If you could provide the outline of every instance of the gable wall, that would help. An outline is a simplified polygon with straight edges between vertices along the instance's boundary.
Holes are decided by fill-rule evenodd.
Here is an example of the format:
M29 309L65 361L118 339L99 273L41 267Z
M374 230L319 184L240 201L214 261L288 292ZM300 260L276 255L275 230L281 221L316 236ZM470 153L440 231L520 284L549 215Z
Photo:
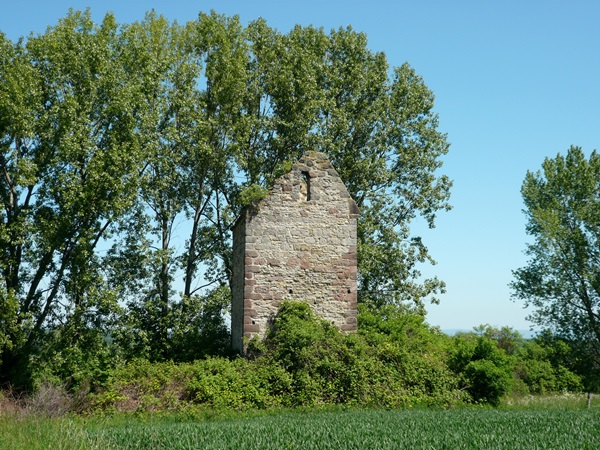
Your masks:
M239 220L234 229L234 277L232 285L232 336L234 349L243 350L243 337L264 336L270 319L277 313L279 302L288 299L308 302L317 315L333 323L343 331L355 331L357 310L356 301L356 278L357 270L356 247L356 222L359 211L337 173L324 155L316 152L309 152L293 167L292 171L278 180L267 198L261 201L254 212L248 212Z

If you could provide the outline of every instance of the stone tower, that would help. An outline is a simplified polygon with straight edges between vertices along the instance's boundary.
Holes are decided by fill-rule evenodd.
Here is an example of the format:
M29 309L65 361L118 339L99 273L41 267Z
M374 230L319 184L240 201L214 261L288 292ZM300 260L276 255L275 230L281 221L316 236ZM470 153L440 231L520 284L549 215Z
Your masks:
M277 312L281 300L295 300L309 303L315 314L329 321L344 331L355 331L357 311L357 218L360 212L341 179L325 155L318 152L308 152L293 166L291 171L277 180L268 195L253 208L244 211L233 227L233 263L231 327L233 348L241 352L244 350L244 338L264 337L270 321Z

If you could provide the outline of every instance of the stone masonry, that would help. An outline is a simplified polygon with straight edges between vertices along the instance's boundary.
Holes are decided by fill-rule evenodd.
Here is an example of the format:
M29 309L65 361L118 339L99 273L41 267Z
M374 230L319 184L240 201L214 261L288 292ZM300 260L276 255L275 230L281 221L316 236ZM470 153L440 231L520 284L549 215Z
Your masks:
M268 196L252 208L246 209L233 227L232 325L232 345L237 351L244 352L244 338L264 337L270 321L277 313L279 303L285 299L303 301L310 304L315 314L329 321L344 331L355 331L357 311L357 227L358 209L339 176L324 154L317 152L308 152L293 166L291 171L277 180Z

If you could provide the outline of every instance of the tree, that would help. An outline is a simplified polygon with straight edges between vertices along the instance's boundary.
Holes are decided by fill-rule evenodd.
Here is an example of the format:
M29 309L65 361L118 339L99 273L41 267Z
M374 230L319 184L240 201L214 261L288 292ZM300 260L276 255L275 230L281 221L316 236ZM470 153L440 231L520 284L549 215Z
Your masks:
M496 328L488 324L484 324L474 327L473 332L479 336L483 336L496 342L498 347L499 348L505 351L510 355L515 355L523 345L525 340L519 332L509 327Z
M593 374L600 365L600 155L594 150L587 159L580 147L571 147L565 156L559 155L555 158L547 158L542 165L542 170L535 173L528 172L522 187L522 191L527 219L527 233L534 238L534 243L528 245L526 253L530 258L526 266L513 272L515 279L511 284L515 298L535 308L529 319L564 338L579 349L584 348L588 359L586 373Z
M216 180L226 180L227 154L223 149L211 146L212 122L207 110L227 108L223 101L211 104L198 86L204 63L206 75L211 73L211 61L197 41L196 22L180 27L151 11L142 21L121 27L121 36L126 44L123 49L128 71L141 87L137 101L138 108L136 133L145 157L143 170L140 174L140 190L138 202L140 225L125 232L131 242L137 242L136 246L121 250L119 257L138 261L137 274L128 277L128 282L140 287L136 290L129 289L126 326L120 330L120 341L128 350L128 355L156 359L192 359L206 354L208 349L216 349L207 330L212 329L214 343L223 344L224 328L222 314L225 303L211 300L223 296L220 287L208 292L198 292L217 283L214 277L205 283L196 283L200 265L214 265L215 256L220 254L212 249L219 244L218 235L212 215L214 208L211 203L216 193ZM213 31L200 32L211 49L221 42L231 43L235 37ZM218 69L230 79L233 65L231 59L226 59L227 66ZM218 28L219 23L201 15L200 21L209 21L209 26ZM183 243L185 236L178 228L190 229L188 241ZM178 280L183 289L178 296L174 290ZM181 329L187 330L188 339L181 340ZM189 343L189 349L177 343L183 341ZM206 320L204 328L200 319Z
M581 361L576 351L563 340L545 331L534 339L524 342L518 354L515 369L515 377L523 381L531 394L542 394L552 392L578 392L582 390L582 377L575 373L580 371L578 365Z
M113 233L124 221L136 199L139 167L142 160L134 133L134 112L132 108L135 86L129 83L120 60L117 29L113 16L109 14L99 26L92 22L89 13L71 13L44 34L13 44L0 34L0 198L2 209L0 216L0 271L2 278L0 289L3 331L2 378L22 375L30 355L54 329L73 329L67 345L78 346L86 333L92 332L99 338L118 307L115 289L107 284L100 247L110 246Z
M475 402L483 402L498 406L503 395L509 391L511 380L512 360L505 351L498 347L498 343L485 336L478 336L472 333L458 334L453 339L454 343L449 362L450 368L460 375L464 383L464 387Z
M121 38L125 43L122 48L124 63L129 76L140 88L137 92L136 136L145 156L143 170L139 172L140 190L137 200L140 210L140 226L131 230L138 233L142 228L145 232L133 252L142 253L144 273L139 273L146 283L134 295L129 297L129 309L135 324L148 340L152 355L164 359L169 353L168 339L174 294L173 283L178 267L173 239L176 222L185 210L186 200L185 193L189 163L187 159L195 143L189 127L195 127L199 99L195 84L200 72L199 63L189 49L188 29L171 22L151 11L142 21L121 27ZM126 248L121 256L136 258Z
M233 158L228 180L222 180L215 194L215 221L221 230L227 230L242 208L241 195L255 184L268 188L274 179L307 150L317 150L328 154L362 212L358 222L359 300L380 306L386 303L412 302L422 311L423 300L444 290L444 284L436 278L420 280L419 263L433 261L421 239L411 234L410 223L419 215L433 228L437 211L449 209L448 201L451 182L437 171L449 146L444 135L438 131L437 115L433 111L433 95L408 63L390 71L385 55L368 50L366 36L347 28L326 33L321 29L296 26L286 35L269 28L262 19L242 30L238 28L235 37L213 42L208 48L206 67L207 84L205 95L214 105L207 109L207 115L217 131L211 145L224 150ZM207 27L211 32L233 26L238 22L214 14L200 18L199 34L205 37ZM229 235L220 233L223 267L225 273L230 272ZM235 70L236 77L226 76L230 70Z

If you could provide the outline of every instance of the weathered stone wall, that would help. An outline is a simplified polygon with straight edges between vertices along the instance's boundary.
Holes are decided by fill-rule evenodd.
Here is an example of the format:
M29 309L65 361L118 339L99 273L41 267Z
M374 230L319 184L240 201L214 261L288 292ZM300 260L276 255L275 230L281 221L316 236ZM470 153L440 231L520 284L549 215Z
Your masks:
M234 226L234 258L232 320L232 336L234 349L243 350L243 337L264 336L270 319L277 313L279 303L285 299L307 301L316 314L338 326L342 331L356 331L356 281L357 268L356 245L356 223L359 211L339 176L324 154L309 151L289 172L278 180L267 198L261 201L253 211L247 211Z

